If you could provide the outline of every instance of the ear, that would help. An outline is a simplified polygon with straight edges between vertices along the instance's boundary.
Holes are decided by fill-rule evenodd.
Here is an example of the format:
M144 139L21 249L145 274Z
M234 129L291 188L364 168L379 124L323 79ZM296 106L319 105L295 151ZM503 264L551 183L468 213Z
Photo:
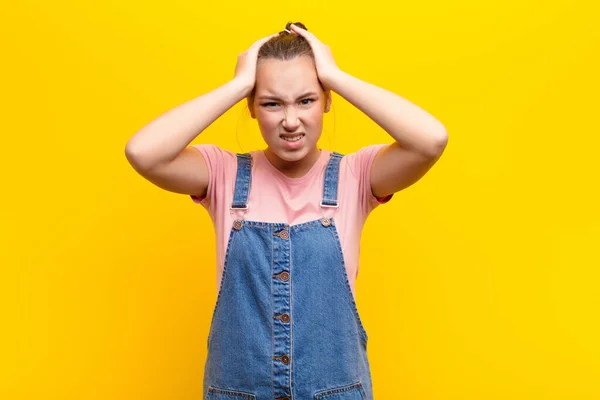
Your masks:
M331 95L331 91L329 89L325 91L325 103L324 112L326 112L326 113L330 111L331 103L332 99Z

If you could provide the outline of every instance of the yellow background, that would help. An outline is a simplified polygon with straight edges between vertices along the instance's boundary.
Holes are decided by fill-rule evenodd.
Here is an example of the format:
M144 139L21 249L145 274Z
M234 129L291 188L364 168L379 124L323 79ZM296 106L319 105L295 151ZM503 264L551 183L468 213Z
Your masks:
M350 5L344 1L260 2L214 2L173 0L168 2L110 1L92 3L24 1L3 4L0 16L1 55L1 154L0 399L157 399L201 399L207 333L216 295L214 235L208 214L186 196L164 191L141 178L125 160L124 144L137 130L166 110L218 87L233 77L237 55L259 38L283 29L287 21L301 21L332 49L338 65L347 72L407 98L435 115L448 128L449 144L443 157L427 176L372 213L363 234L357 303L368 334L375 398L423 400L600 399L600 281L598 185L600 30L594 27L600 16L595 1L389 1ZM335 94L333 112L326 115L322 147L347 153L373 143L391 143L391 137L341 97ZM260 134L240 102L209 127L193 143L214 143L234 151L249 151L263 145Z

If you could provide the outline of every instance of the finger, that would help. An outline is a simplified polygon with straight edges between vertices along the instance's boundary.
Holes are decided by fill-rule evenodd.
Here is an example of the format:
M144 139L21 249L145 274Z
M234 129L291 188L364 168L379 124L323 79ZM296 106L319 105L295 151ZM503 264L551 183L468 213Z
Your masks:
M293 30L295 33L299 34L305 38L309 41L312 40L316 40L316 36L310 32L307 31L300 27L293 24L290 24L290 26Z
M305 36L306 31L303 29L293 24L290 24L290 27L293 32L302 35L300 36Z
M274 33L257 41L257 44L263 44L272 38L278 35L278 33Z
M260 39L255 42L252 46L253 47L259 47L272 38L278 35L279 35L279 33L275 33Z

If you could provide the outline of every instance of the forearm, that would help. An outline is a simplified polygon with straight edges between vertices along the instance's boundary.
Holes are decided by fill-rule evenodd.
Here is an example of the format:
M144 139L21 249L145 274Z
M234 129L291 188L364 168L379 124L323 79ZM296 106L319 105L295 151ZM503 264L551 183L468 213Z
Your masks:
M427 154L435 154L447 139L446 130L442 123L424 110L414 104L392 92L363 81L341 70L328 82L332 90L339 94L352 104L361 110L398 142L402 147Z
M206 128L230 108L244 98L249 88L243 83L234 79L203 95L188 101L164 113L147 124L128 140L126 147L127 158L135 158L137 164L149 168L159 163L172 161Z

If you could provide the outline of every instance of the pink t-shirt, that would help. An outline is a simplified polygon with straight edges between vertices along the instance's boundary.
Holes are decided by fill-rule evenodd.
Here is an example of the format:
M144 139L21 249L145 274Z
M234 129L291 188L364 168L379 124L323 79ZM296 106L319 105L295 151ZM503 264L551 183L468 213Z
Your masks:
M342 158L339 169L338 200L339 208L324 208L325 212L319 207L323 196L324 173L332 152L323 149L316 163L304 176L297 178L290 178L274 167L261 150L251 152L253 161L250 192L248 198L248 208L245 212L245 220L286 223L290 225L295 225L324 217L334 217L344 257L347 274L353 295L355 295L355 281L358 275L359 265L360 239L363 226L369 213L380 204L387 203L393 195L378 199L372 193L370 183L370 170L375 154L386 144L375 144L363 148ZM234 220L241 217L245 211L229 210L233 199L237 166L237 158L235 153L211 144L199 144L190 146L200 151L206 161L209 173L209 181L206 198L191 196L193 201L203 206L210 214L216 235L217 273L216 287L219 291L229 234Z

